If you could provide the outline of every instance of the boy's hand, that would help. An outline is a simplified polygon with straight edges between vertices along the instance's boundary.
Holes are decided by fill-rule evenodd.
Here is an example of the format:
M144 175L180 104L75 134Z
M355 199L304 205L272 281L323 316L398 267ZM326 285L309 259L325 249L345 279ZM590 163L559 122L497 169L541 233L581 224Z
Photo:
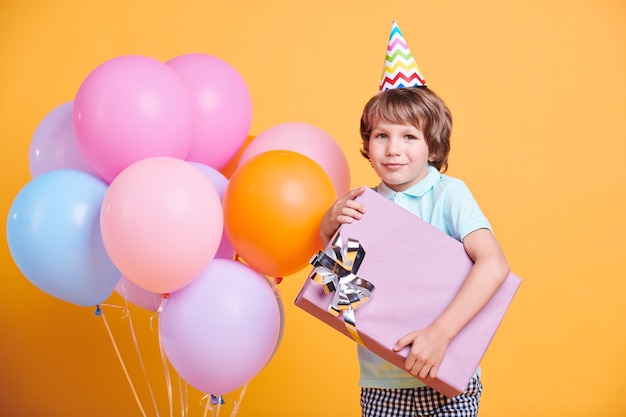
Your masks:
M349 191L343 196L336 200L323 217L320 224L320 234L322 239L322 243L325 244L329 241L341 224L350 223L355 219L360 219L362 215L365 211L365 207L359 202L354 200L359 196L365 192L365 187L358 187Z
M400 338L394 347L394 351L398 351L411 344L411 348L405 362L405 369L414 376L418 376L422 378L435 378L449 343L449 339L447 335L434 326L412 332Z

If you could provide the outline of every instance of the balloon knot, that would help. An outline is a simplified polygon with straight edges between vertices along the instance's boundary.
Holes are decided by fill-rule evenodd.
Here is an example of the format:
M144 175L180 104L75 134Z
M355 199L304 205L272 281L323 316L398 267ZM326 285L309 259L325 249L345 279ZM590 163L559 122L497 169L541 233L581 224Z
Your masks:
M212 405L221 404L225 404L225 402L222 396L221 395L219 396L211 395L210 400Z

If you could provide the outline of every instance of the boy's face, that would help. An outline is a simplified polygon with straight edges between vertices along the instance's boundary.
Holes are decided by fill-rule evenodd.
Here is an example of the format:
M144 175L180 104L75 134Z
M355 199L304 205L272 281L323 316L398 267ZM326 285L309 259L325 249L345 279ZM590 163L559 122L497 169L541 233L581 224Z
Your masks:
M378 122L372 130L369 142L369 155L372 167L384 183L397 192L406 190L426 176L428 169L430 155L427 143L421 130L411 125Z

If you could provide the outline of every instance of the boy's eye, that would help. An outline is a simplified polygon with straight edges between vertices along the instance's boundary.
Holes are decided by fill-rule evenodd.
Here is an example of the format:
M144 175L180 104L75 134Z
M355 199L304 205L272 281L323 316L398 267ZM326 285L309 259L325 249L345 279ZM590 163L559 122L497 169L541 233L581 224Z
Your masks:
M379 139L383 139L387 138L387 135L383 133L379 133L374 136L374 137Z
M406 139L411 140L417 139L416 138L416 137L412 135L406 135Z

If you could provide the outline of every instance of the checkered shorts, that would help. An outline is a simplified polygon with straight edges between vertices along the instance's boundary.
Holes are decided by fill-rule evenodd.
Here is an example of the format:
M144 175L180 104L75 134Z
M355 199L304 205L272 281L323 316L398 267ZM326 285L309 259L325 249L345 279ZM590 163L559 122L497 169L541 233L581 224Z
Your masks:
M478 410L482 388L482 384L478 376L474 376L470 381L466 390L457 396L448 398L429 387L398 389L361 388L361 401L362 417L419 417L426 416L449 417L474 417L478 416Z

